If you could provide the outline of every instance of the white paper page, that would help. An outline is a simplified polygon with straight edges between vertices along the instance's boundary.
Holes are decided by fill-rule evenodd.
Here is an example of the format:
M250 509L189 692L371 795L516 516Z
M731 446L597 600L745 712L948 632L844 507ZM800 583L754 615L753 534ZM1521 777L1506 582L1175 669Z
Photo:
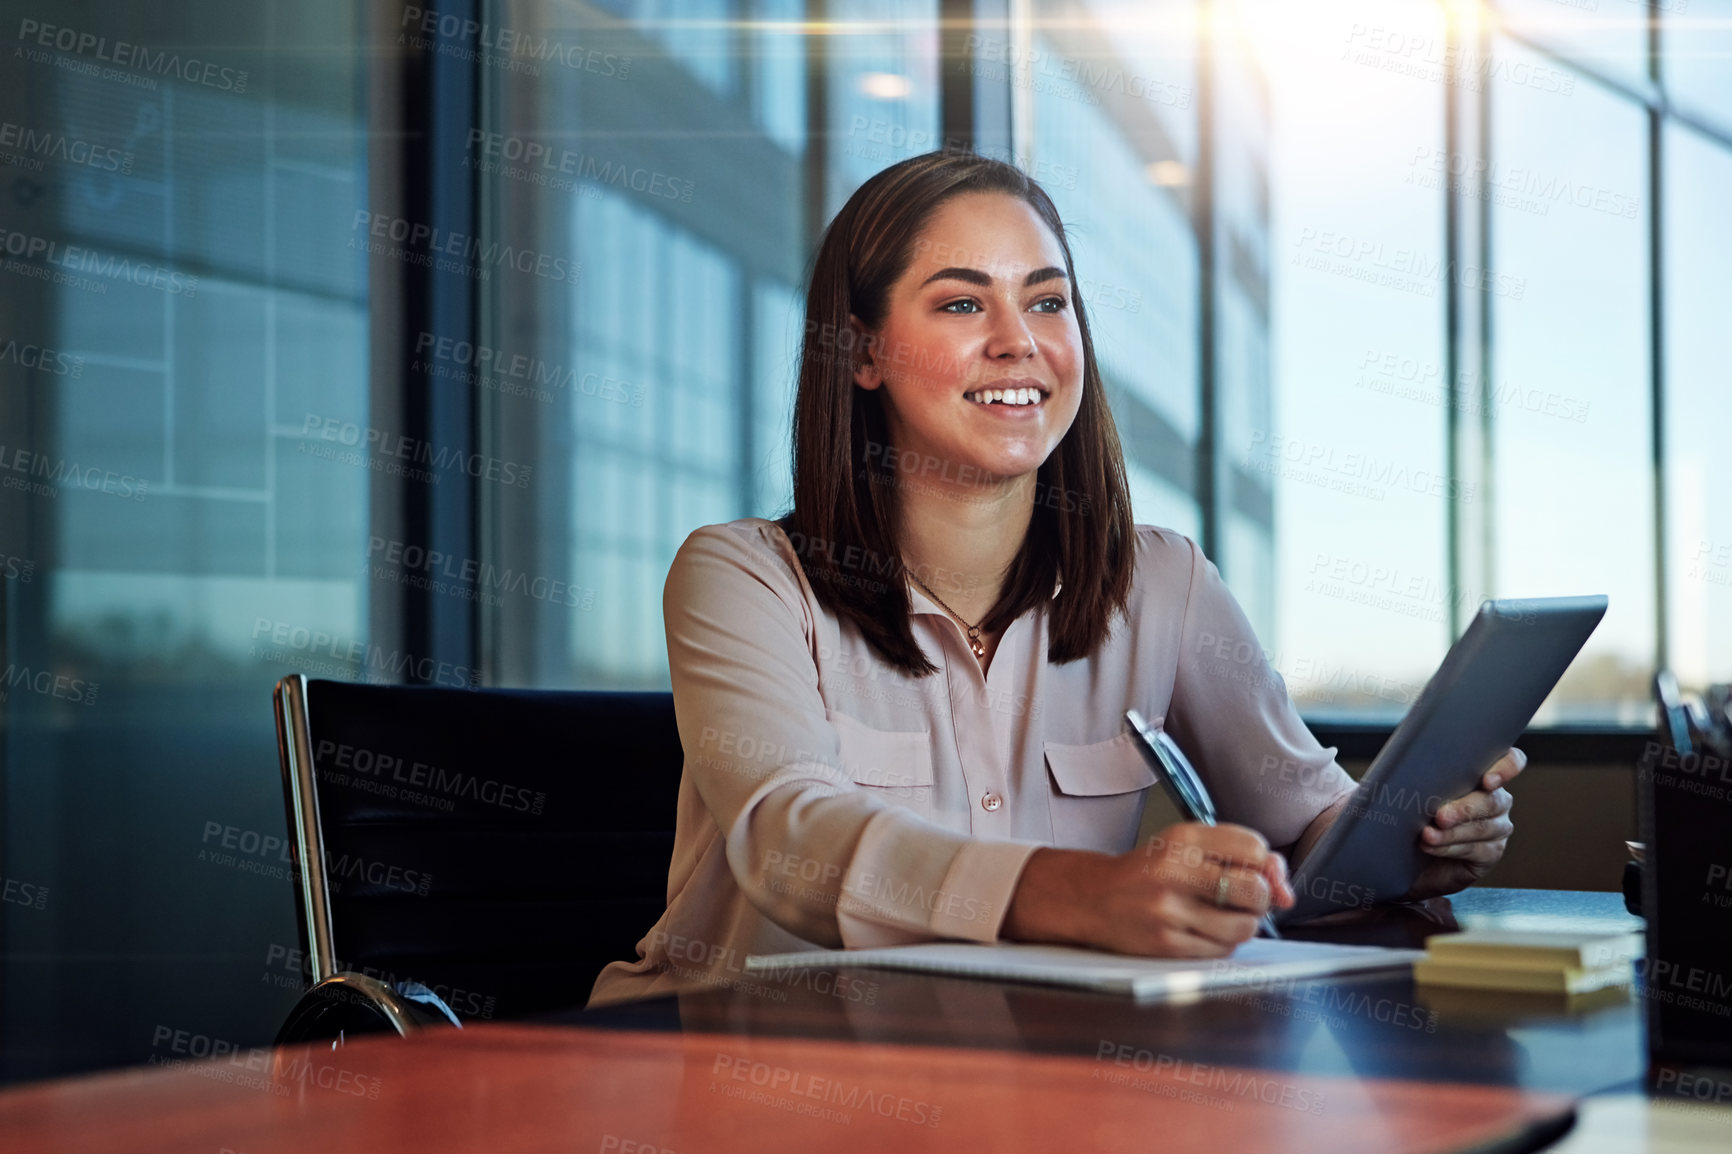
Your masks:
M1288 981L1349 972L1403 967L1425 955L1420 951L1256 938L1241 944L1228 958L1203 960L1142 958L1066 947L1009 943L1003 944L934 943L878 949L817 951L748 957L745 966L748 973L823 966L885 968L1066 986L1131 994L1139 998L1172 996L1219 988L1279 985Z

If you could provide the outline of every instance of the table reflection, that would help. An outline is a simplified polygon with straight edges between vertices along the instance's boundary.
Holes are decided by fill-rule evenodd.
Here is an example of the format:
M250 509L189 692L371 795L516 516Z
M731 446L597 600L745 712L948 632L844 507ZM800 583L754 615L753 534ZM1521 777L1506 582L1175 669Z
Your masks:
M1584 999L1486 993L1418 987L1405 971L1281 983L1191 998L1140 1003L1116 995L853 967L779 974L648 1002L562 1017L567 1022L655 1029L1016 1050L1091 1057L1113 1067L1135 1069L1186 1062L1323 1075L1451 1081L1586 1094L1628 1084L1640 1075L1645 1060L1640 1015L1627 989ZM1452 899L1379 907L1293 931L1290 936L1329 942L1422 948L1426 938L1492 915L1519 929L1523 895L1509 891L1470 892ZM1628 915L1604 907L1618 895L1551 893L1533 916L1626 927Z

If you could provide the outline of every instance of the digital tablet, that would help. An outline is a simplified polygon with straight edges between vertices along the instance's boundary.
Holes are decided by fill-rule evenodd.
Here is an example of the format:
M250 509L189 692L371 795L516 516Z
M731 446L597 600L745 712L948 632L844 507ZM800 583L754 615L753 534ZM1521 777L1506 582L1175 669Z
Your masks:
M1292 872L1297 904L1275 916L1282 925L1402 897L1434 857L1420 849L1420 834L1440 805L1472 791L1488 768L1513 745L1602 618L1609 602L1602 596L1486 600L1375 759L1339 818Z

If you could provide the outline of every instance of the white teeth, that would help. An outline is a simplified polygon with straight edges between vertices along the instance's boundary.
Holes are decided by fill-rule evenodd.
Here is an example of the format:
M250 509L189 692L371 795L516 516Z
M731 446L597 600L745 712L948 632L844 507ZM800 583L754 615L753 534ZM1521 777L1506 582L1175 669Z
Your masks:
M965 394L965 398L976 403L996 403L1019 406L1039 403L1043 397L1038 389L1025 387L1016 389L991 389Z

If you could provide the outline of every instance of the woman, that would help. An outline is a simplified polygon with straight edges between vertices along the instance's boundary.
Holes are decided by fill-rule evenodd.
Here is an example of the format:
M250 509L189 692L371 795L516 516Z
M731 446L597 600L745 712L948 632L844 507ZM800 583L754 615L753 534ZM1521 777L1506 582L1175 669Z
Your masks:
M610 965L598 979L590 1004L740 981L746 955L827 946L877 946L943 938L1064 942L1145 955L1220 956L1253 934L1258 915L1293 903L1285 859L1302 857L1340 812L1354 783L1304 726L1217 571L1185 536L1132 522L1123 466L1060 218L1044 191L1013 167L966 153L915 156L876 175L852 196L823 236L811 281L795 418L794 509L779 522L747 519L694 531L673 561L663 601L684 767L667 911L638 947L639 961ZM1500 857L1510 831L1508 782L1526 761L1514 749L1487 772L1479 789L1440 808L1421 843L1436 858L1407 897L1448 893L1472 882ZM1226 824L1171 826L1144 851L1131 851L1152 777L1121 720L1129 707L1165 726L1196 763Z

